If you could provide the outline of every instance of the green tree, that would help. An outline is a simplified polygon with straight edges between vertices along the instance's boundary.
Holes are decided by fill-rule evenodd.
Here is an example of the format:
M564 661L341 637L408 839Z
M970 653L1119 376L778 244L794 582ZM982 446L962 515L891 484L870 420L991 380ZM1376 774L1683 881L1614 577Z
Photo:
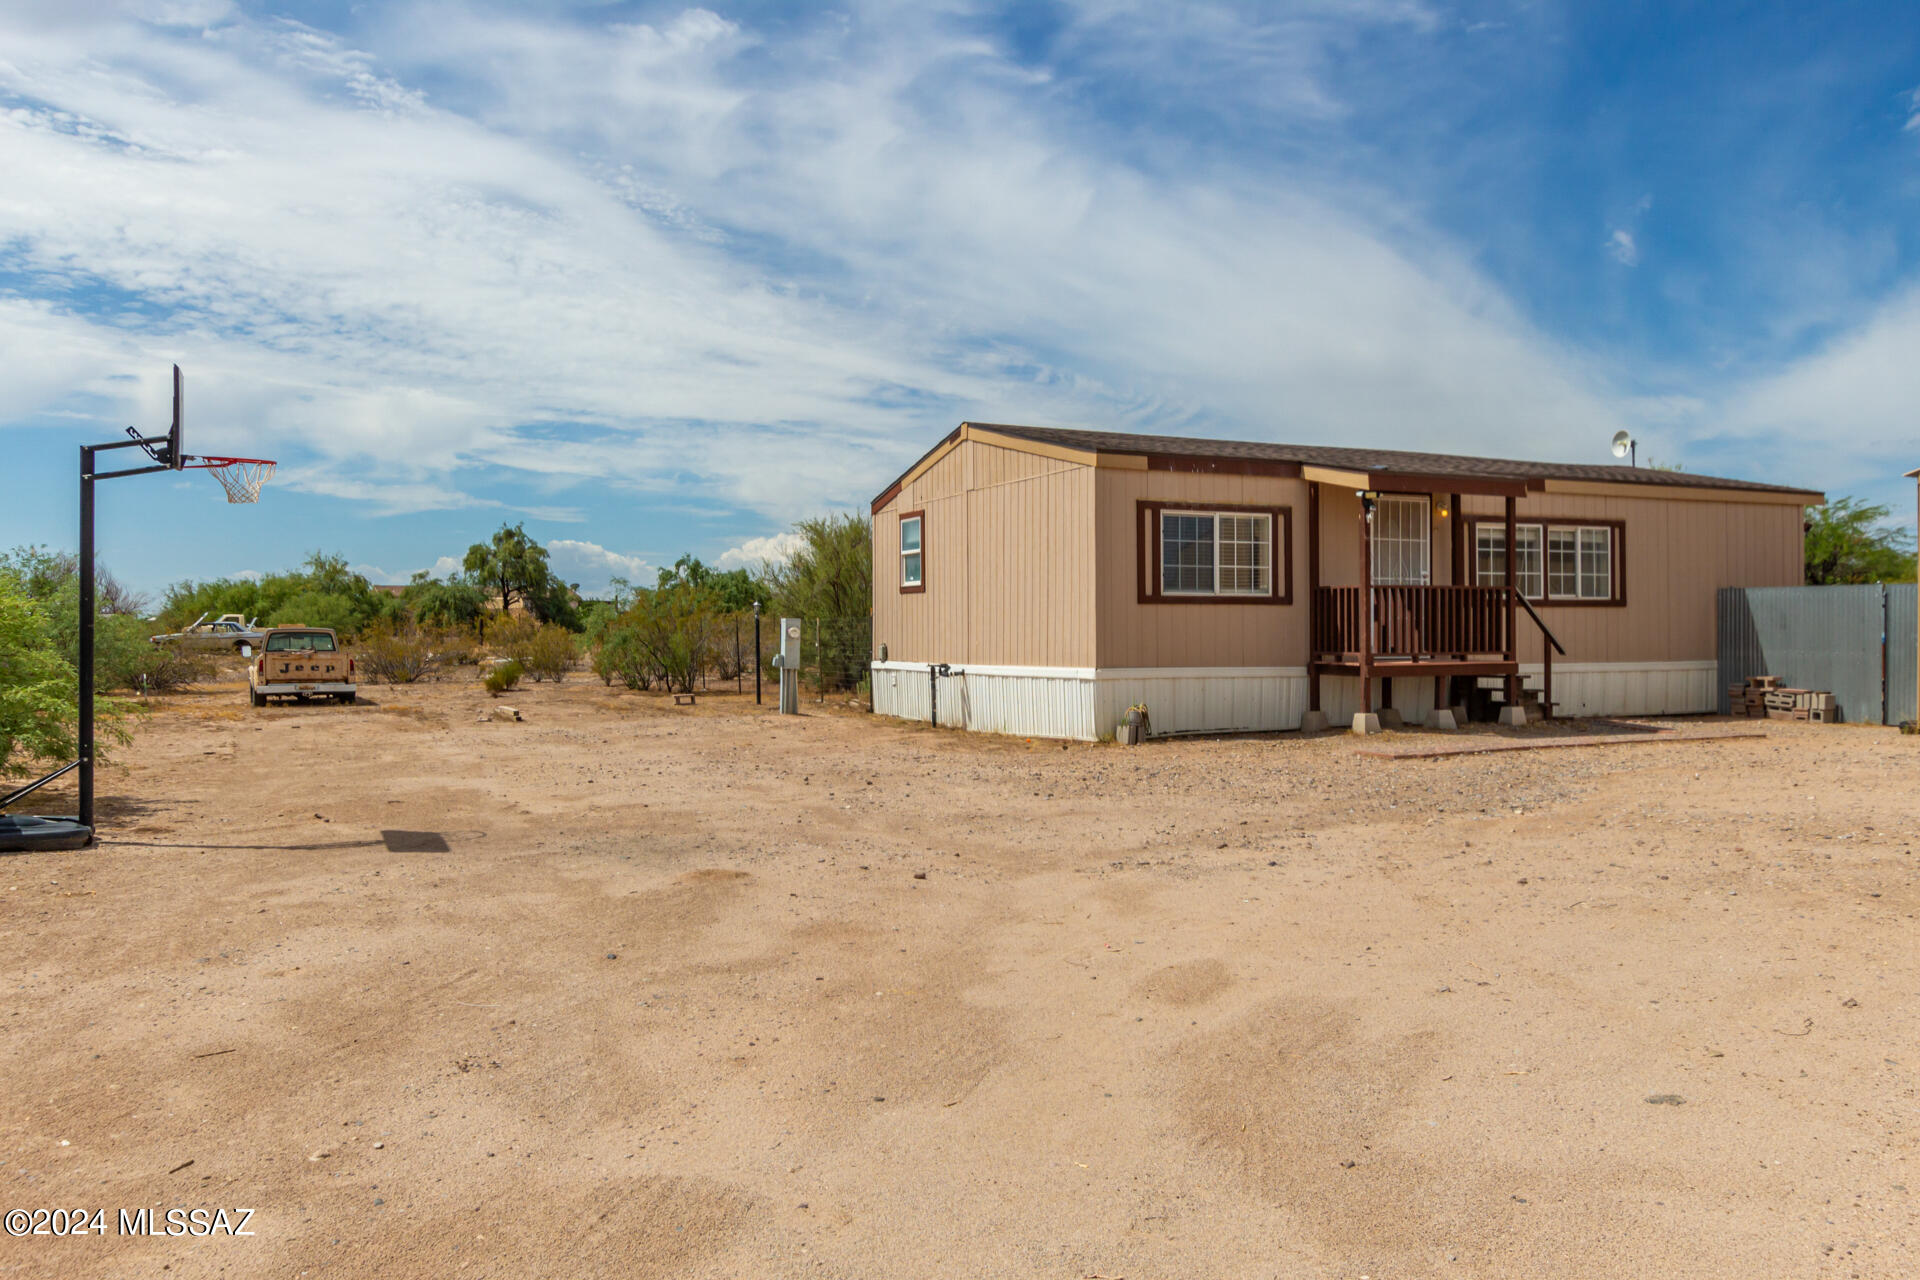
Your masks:
M62 763L75 757L78 715L77 639L78 627L78 580L75 558L24 547L0 558L0 777L33 771L33 764ZM102 613L97 630L100 643L96 645L98 687L111 688L128 682L116 672L113 654L142 629L138 619L126 614ZM121 701L96 696L97 759L106 760L108 744L126 741L123 721L132 709ZM143 642L132 656L150 662L157 658Z
M1844 497L1809 511L1805 535L1805 573L1808 584L1855 584L1914 581L1916 568L1913 535L1898 527L1885 524L1891 513L1886 505L1869 504L1853 497Z
M398 603L392 597L374 592L366 577L351 570L343 557L315 550L297 570L266 575L254 582L244 579L219 579L202 583L183 581L169 590L158 619L167 631L189 626L197 617L236 613L265 625L298 624L330 627L352 637L376 620L391 620Z
M62 654L52 638L50 620L44 607L23 589L17 577L0 572L0 777L14 777L34 771L34 765L73 759L76 749L78 682L74 665Z
M649 667L673 690L689 693L706 666L714 635L715 612L711 595L685 580L644 593L627 613L622 626L632 634L638 653Z
M794 526L803 543L784 563L770 567L767 584L775 616L837 618L870 616L872 608L872 528L868 518L850 513L803 519Z
M526 534L523 525L502 525L490 542L471 545L462 564L469 577L497 600L500 611L509 613L518 601L540 621L577 625L569 588L553 576L545 549Z
M481 589L471 582L450 577L444 580L434 578L423 571L408 585L402 597L402 604L417 624L447 628L470 628L485 614L486 598Z
M682 554L671 568L663 568L658 571L657 587L664 589L684 584L704 593L716 610L730 613L750 610L755 600L765 601L768 597L767 589L744 568L725 571L715 570L696 557Z

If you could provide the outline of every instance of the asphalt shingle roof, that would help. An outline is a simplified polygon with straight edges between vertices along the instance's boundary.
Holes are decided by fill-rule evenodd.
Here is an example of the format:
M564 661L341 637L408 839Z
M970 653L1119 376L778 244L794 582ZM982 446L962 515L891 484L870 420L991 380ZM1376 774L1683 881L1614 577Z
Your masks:
M1294 463L1357 471L1389 471L1422 475L1580 481L1674 487L1701 488L1821 495L1805 488L1706 475L1623 466L1514 460L1410 451L1150 435L973 422L974 428L1059 447L1101 452Z

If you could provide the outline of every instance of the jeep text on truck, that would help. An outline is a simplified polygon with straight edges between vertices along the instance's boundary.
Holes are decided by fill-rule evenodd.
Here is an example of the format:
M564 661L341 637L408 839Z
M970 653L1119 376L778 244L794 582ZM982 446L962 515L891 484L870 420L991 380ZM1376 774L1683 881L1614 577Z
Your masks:
M251 701L254 706L264 706L271 697L293 697L304 702L311 697L330 697L339 702L353 703L358 695L354 660L340 650L335 633L329 629L304 627L278 627L267 630L248 669Z

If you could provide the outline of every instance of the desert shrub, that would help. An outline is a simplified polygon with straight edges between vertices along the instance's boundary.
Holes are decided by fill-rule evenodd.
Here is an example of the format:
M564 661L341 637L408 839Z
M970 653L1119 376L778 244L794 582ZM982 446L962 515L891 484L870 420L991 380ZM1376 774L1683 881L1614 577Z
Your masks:
M472 631L464 627L454 627L432 632L433 644L443 663L449 666L472 666L480 662L480 647Z
M645 593L627 614L627 624L646 663L659 675L660 681L674 691L691 692L696 678L705 669L714 639L712 604L704 592L684 582Z
M617 681L630 690L641 691L649 689L664 677L650 659L637 634L631 627L617 627L609 633L594 655L594 669L609 686Z
M558 683L573 669L578 658L577 642L572 632L559 625L550 624L542 626L526 645L520 660L524 668L536 681L551 680Z
M506 656L518 662L524 673L537 681L548 680L559 682L573 668L578 656L576 641L572 632L558 625L529 623L523 627L515 627L506 641L500 641L497 634L495 647ZM524 618L515 622L528 622Z
M540 623L530 617L517 615L495 614L485 625L484 638L489 648L499 655L516 656L539 630Z
M497 696L517 686L523 674L522 666L518 661L511 659L490 669L485 677L484 686L491 695Z
M622 661L624 647L615 636L603 634L591 652L590 659L591 670L609 687L623 678Z
M214 677L217 671L217 657L208 653L170 646L155 646L137 634L135 644L123 650L116 647L116 659L124 652L125 657L110 669L99 663L99 647L96 643L96 680L102 687L126 689L157 693L170 692ZM144 632L147 628L140 626L136 631Z
M184 649L153 645L148 638L149 628L137 618L109 614L96 619L94 639L94 667L96 687L101 690L166 691L208 676L214 668L210 658ZM68 649L69 660L78 663L77 621ZM70 603L77 620L77 594Z
M358 667L375 681L393 684L413 683L428 675L446 660L433 635L413 625L379 624L369 630L358 643L356 655Z
M714 616L709 629L709 639L706 649L710 659L709 669L715 678L724 681L734 680L743 673L750 661L752 652L752 622L750 614L731 613Z

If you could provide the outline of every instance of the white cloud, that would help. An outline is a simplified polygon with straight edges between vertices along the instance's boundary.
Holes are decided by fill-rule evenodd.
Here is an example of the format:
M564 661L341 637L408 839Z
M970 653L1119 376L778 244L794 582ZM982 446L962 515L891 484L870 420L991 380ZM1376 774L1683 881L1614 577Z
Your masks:
M1615 260L1625 266L1632 267L1637 266L1639 261L1639 251L1634 235L1626 229L1615 229L1607 241L1608 251Z
M621 577L637 585L650 585L654 575L654 564L646 556L616 552L592 542L566 539L554 539L544 544L555 576L568 583L577 583L583 593L590 596L604 593L613 577Z
M963 416L1127 428L1565 454L1622 424L1603 377L1535 330L1460 252L1376 193L1345 191L1312 172L1152 174L1110 150L1036 74L934 10L868 5L779 44L702 9L653 25L578 26L452 3L395 7L357 45L298 24L204 11L215 24L191 34L105 20L83 28L0 17L0 88L20 104L0 113L0 170L30 177L0 192L0 240L44 293L103 286L153 306L82 318L49 303L0 298L0 400L24 413L85 408L111 423L163 413L166 363L189 368L189 448L282 458L281 484L389 513L504 505L474 494L477 468L509 467L549 496L588 479L653 494L698 491L779 519L861 500ZM1324 123L1344 114L1318 75L1325 53L1380 23L1428 30L1425 7L1394 3L1313 6L1283 20L1248 20L1225 10L1102 2L1077 9L1066 34L1097 59L1231 81L1252 107ZM1157 33L1194 53L1186 62L1139 58ZM555 444L555 424L589 431L592 443ZM580 514L559 502L523 509L555 520Z
M264 577L262 571L251 569L244 569L233 572L230 576L237 579L258 582Z
M1920 466L1920 438L1914 430L1914 405L1920 402L1920 366L1912 354L1920 348L1920 288L1910 289L1881 309L1865 324L1781 370L1754 380L1729 397L1720 414L1723 445L1730 452L1764 439L1778 463L1781 483L1834 485L1834 492L1863 491L1903 512L1911 506L1912 488L1898 473Z
M725 569L740 568L755 568L763 564L786 562L804 543L804 539L796 532L789 531L766 536L750 538L739 545L723 551L717 558L718 567Z
M364 576L373 585L404 585L410 583L416 570L392 570L376 565L365 563L357 563L350 566L351 570ZM464 572L462 558L442 555L427 572L431 577L442 578Z

